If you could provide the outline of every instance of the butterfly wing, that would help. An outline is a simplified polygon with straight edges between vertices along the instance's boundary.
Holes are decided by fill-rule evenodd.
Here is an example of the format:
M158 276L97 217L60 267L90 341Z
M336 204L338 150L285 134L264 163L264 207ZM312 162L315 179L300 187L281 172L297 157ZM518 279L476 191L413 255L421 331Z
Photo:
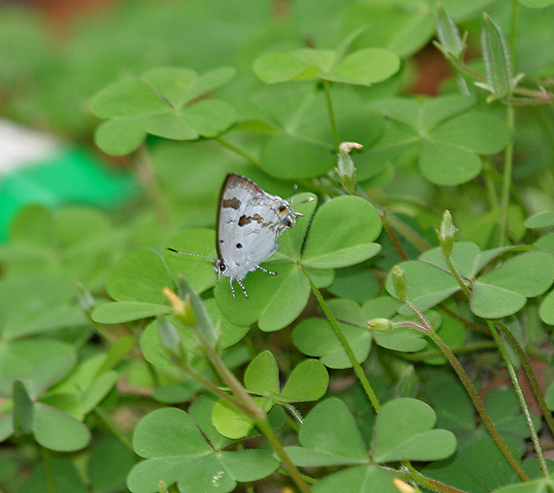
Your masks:
M219 257L224 263L226 268L222 274L235 279L243 279L250 272L256 270L259 265L273 254L278 248L277 238L286 228L294 225L295 216L288 202L279 197L268 194L252 181L240 175L229 174L224 184L220 198L217 232L217 245Z

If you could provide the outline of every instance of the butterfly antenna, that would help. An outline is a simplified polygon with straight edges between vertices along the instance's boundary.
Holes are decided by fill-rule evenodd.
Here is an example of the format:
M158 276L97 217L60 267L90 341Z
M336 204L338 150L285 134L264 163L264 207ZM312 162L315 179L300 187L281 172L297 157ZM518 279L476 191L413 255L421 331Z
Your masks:
M268 274L272 275L276 275L278 273L271 271L270 271L265 268L261 266L257 266L257 269L259 269Z
M235 292L233 284L233 279L231 278L229 278L229 282L233 298L236 298Z
M238 283L242 290L246 298L250 298L249 297L243 284L241 279L237 278L236 279L237 283ZM233 292L234 294L234 291Z
M175 253L187 255L202 257L209 259L215 262L216 259L214 257L202 254L187 252L182 251L167 247L167 249Z

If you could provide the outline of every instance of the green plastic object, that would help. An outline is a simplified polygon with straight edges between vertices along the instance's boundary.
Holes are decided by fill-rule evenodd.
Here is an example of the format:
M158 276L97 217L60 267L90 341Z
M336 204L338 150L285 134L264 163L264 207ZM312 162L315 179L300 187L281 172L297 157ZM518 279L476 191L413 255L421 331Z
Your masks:
M38 203L54 207L58 207L68 204L84 204L106 209L118 207L136 194L138 187L132 176L126 172L113 171L104 166L97 157L85 149L60 145L54 152L39 161L27 163L0 176L0 242L7 242L10 222L20 209L31 203Z

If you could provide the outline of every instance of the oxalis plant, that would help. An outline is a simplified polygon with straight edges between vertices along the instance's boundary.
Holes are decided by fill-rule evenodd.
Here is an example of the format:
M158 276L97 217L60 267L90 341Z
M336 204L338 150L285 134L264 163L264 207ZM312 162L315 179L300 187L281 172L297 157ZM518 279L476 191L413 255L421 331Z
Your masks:
M516 60L519 40L532 35L542 16L554 19L549 0L507 1L480 15L488 1L359 3L320 5L304 0L295 4L292 16L302 24L296 35L271 24L280 42L263 50L245 42L242 63L196 70L180 65L151 67L126 74L97 91L89 105L98 122L95 144L108 155L129 157L148 198L129 225L114 224L105 213L77 207L54 211L40 205L23 209L10 228L10 243L0 250L5 276L0 282L0 389L3 395L0 438L16 446L23 463L35 465L20 491L29 492L197 492L264 491L276 484L294 491L366 493L424 492L554 492L554 477L544 451L554 434L550 325L554 323L554 212L552 176L551 60ZM218 281L211 261L169 249L216 257L214 222L220 185L228 171L249 176L267 191L288 199L297 214L296 225L281 234L279 251L263 265L277 275L254 271L243 280L249 296L232 295L227 277ZM438 97L399 96L410 73L410 57L434 37L453 74ZM384 31L366 26L376 18L391 25ZM207 7L194 14L208 22L215 12ZM461 35L456 23L467 20L468 34ZM494 18L511 27L507 37ZM312 12L323 27L313 30ZM340 30L330 18L345 22Z

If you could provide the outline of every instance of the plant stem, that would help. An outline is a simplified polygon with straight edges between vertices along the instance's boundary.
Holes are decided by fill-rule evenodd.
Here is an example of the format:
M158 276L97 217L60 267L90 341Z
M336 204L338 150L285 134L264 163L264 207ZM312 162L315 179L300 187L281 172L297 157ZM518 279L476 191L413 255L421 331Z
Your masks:
M330 86L329 81L323 80L323 85L326 97L326 99L329 115L331 125L332 129L335 146L335 150L338 151L340 144L340 140L337 127L334 109L333 107L331 94L330 90Z
M235 376L227 367L219 355L205 337L206 328L202 329L195 323L192 328L207 358L214 367L223 381L230 389L236 400L236 405L246 413L255 423L265 436L289 471L292 478L302 493L311 493L311 490L275 435L267 418L266 412L257 405L250 395ZM184 302L174 293L170 289L164 288L164 294L172 304L175 316L186 326L190 326L184 307ZM197 294L187 285L186 290L191 299L192 306L201 307L203 303ZM198 313L199 310L195 310L197 317L205 317L205 323L211 323L206 314ZM211 384L207 387L212 390L215 386Z
M52 467L51 460L51 451L44 447L41 447L42 456L45 473L46 493L55 493Z
M242 157L254 165L259 166L260 164L259 160L253 156L242 149L226 140L225 140L217 136L214 140L233 152Z
M142 145L137 151L136 170L139 180L144 186L147 196L162 227L168 231L171 227L171 222L169 210L157 181L146 146Z
M514 144L513 140L515 123L514 113L514 108L511 104L506 107L507 123L512 136L512 137L505 151L504 156L505 161L504 168L503 184L501 198L501 206L499 239L498 244L500 246L504 246L506 235L508 215L508 211L513 168L513 158Z
M301 263L300 266L304 274L310 283L311 289L315 296L324 313L334 330L337 336L352 365L357 377L363 388L376 413L378 413L381 407L378 399L367 378L350 345L336 319L329 308L325 300L318 289L313 282L304 266Z
M549 475L547 465L541 445L526 401L511 360L507 352L503 342L494 324L490 321L488 321L489 328L495 340L506 365L521 408L525 417L536 454L543 473L547 478Z
M526 352L512 333L502 322L496 320L495 324L501 331L508 340L517 353L538 403L544 418L546 421L552 434L554 435L554 419L544 399L544 396L541 389Z
M455 279L461 288L461 289L465 296L469 299L471 298L471 292L469 288L462 278L454 264L452 260L452 255L445 255L443 249L443 258Z
M257 425L264 434L286 467L289 473L296 484L303 493L311 493L312 490L306 482L302 475L293 463L284 449L281 443L273 431L266 417L256 421Z
M478 351L496 348L496 343L492 341L483 342L472 344L468 344L451 348L452 352L456 354L466 353L474 351ZM409 361L415 362L419 361L423 361L428 358L434 357L443 354L443 352L439 350L435 350L433 351L428 351L424 353L411 354L409 353L402 353L401 355L402 359Z
M404 298L403 302L413 311L423 324L422 329L443 352L453 367L465 388L483 422L493 439L508 462L522 481L529 481L529 478L520 465L513 456L502 439L490 417L464 369L452 351L435 331L429 322L423 314L408 298Z
M384 228L392 242L400 257L404 261L408 261L409 259L402 246L398 239L396 234L389 224L387 215L383 213L381 216L382 223Z
M465 491L452 487L433 479L427 477L423 475L418 471L413 468L408 468L408 471L404 468L400 469L396 469L389 467L380 466L385 470L389 471L397 477L403 480L415 482L431 490L441 493L468 493Z
M132 444L123 434L112 422L109 418L100 407L96 407L93 412L93 414L98 421L126 448L134 454L136 454L132 445Z

